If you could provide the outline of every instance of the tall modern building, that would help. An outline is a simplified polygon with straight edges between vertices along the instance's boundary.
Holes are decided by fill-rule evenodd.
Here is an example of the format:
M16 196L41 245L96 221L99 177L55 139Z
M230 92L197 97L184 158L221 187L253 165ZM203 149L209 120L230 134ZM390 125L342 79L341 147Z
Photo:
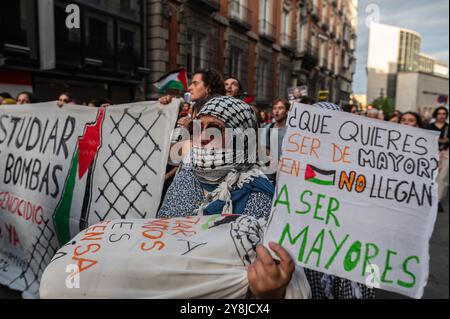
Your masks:
M438 106L438 99L448 95L448 66L427 55L421 53L421 36L416 31L375 23L371 23L370 30L367 71L368 77L367 99L370 103L381 96L388 97L391 102L397 109L405 111L412 110L417 111L422 108Z

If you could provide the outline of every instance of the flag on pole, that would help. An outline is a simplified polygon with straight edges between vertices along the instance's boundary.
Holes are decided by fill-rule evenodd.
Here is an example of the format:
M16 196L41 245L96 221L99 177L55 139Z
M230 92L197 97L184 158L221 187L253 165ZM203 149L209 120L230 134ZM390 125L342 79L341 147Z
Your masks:
M168 73L162 77L154 84L159 90L159 94L164 94L169 90L178 90L184 92L188 91L188 82L187 71L184 69L178 69L180 70L173 71Z

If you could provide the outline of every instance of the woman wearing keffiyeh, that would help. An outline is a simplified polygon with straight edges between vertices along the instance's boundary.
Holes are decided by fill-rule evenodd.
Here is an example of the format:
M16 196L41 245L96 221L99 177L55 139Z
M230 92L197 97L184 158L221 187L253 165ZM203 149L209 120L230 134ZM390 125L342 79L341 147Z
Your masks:
M197 115L197 124L201 124L201 130L194 130L194 143L190 158L182 165L169 189L161 207L158 217L167 218L191 215L202 215L231 214L246 215L267 219L270 213L274 187L261 171L256 163L256 149L251 152L251 146L256 146L257 122L255 114L249 105L235 98L222 96L214 98L207 102ZM275 262L266 248L262 247L257 247L258 259L248 268L249 290L252 296L264 298L283 298L287 287L291 280L295 268L292 259L286 251L278 245L273 243L269 247L282 258L280 263ZM241 144L242 134L247 134L248 138Z
M251 146L256 145L256 137L249 134L243 148L236 147L238 138L253 129L257 129L256 117L250 106L240 100L230 97L216 97L207 102L198 114L197 119L201 124L201 130L194 132L194 145L189 157L185 159L167 193L158 216L164 218L197 215L232 214L248 215L258 218L268 218L271 212L272 200L274 193L274 187L257 165L256 152L250 150ZM292 259L282 247L271 245L272 250L281 252L284 257L279 265L272 259L268 251L263 247L257 248L258 260L248 268L248 274L250 290L255 297L282 298L286 287L290 281L295 269ZM369 298L373 296L373 292L365 287L349 281L310 270L305 270L310 285L312 298ZM326 103L315 105L333 111L340 110L338 106ZM214 133L210 129L220 133L218 138ZM304 271L298 268L295 273Z

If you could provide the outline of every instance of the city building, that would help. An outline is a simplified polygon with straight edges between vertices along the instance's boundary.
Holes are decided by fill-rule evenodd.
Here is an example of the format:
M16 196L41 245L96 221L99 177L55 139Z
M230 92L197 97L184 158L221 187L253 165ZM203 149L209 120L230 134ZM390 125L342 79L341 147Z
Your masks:
M190 77L198 68L214 68L228 77L237 77L242 83L247 94L256 96L256 102L263 109L269 109L274 98L287 96L287 88L307 84L310 96L317 98L321 96L343 106L349 104L356 61L355 57L357 14L357 0L72 0L1 0L0 8L0 91L9 91L14 94L26 89L35 92L42 101L55 100L60 92L69 91L84 101L96 98L107 98L116 103L145 99L157 99L158 93L153 83L167 72L180 68L187 68ZM69 27L73 4L79 9L79 27Z
M166 72L181 67L186 67L190 75L199 68L214 68L223 73L225 77L237 77L244 85L245 91L250 95L255 95L257 104L263 109L270 108L273 99L278 96L286 97L288 87L299 85L308 85L309 95L317 98L320 92L326 92L328 100L343 105L348 103L352 89L352 83L356 64L355 51L356 45L357 1L353 0L194 0L184 1L169 0L165 1L147 1L147 26L148 30L147 65L152 70L147 87L147 97L153 99L157 97L157 92L151 84Z
M440 102L448 98L448 66L425 54L421 53L421 36L417 32L402 28L375 23L371 23L370 32L367 69L368 79L367 97L369 104L381 96L387 97L395 108L401 111L419 111L429 108L434 108L444 103Z
M144 98L144 81L149 72L145 67L145 45L144 36L145 26L143 0L95 0L1 0L0 5L0 91L8 91L14 95L23 90L33 91L41 101L56 100L60 92L68 91L85 102L94 99L112 99L116 104ZM75 12L71 10L70 4L76 4Z

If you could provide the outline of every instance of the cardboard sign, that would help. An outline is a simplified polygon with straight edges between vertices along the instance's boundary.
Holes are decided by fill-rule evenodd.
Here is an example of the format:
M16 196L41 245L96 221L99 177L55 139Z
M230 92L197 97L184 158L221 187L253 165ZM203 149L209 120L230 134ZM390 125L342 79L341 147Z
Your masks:
M41 275L57 250L82 230L89 226L105 220L132 218L153 218L160 202L169 148L169 136L177 117L177 99L170 106L162 106L157 102L148 102L97 109L83 106L68 105L60 109L54 102L21 106L0 107L0 283L24 292L24 297L37 297Z
M288 130L284 140L273 210L264 242L274 241L279 243L289 251L300 266L420 299L427 282L429 267L429 244L437 214L438 137L434 132L366 118L359 116L312 107L307 105L295 104L287 119Z

